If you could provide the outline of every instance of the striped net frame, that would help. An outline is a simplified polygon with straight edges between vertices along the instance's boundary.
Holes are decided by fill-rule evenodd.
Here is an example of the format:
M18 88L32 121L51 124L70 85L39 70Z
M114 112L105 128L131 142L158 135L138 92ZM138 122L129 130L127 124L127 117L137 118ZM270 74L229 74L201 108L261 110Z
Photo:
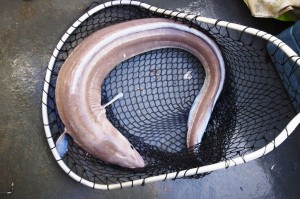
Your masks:
M200 178L216 170L238 165L258 158L270 152L280 145L294 130L300 121L300 115L297 116L299 91L290 80L298 69L300 65L300 58L286 45L276 37L256 29L232 23L159 8L141 2L124 0L107 2L103 4L93 3L81 17L73 23L60 40L55 49L48 65L44 85L42 104L43 119L46 136L51 150L59 165L70 177L83 184L93 188L107 190L139 185L168 179L189 178ZM92 33L108 26L130 20L145 18L160 17L173 19L201 31L214 40L221 50L226 65L226 74L224 88L212 114L202 142L193 148L196 153L196 157L187 150L185 144L188 114L194 99L201 89L205 78L204 70L201 63L191 54L183 50L171 48L154 50L138 55L119 64L110 72L102 86L102 102L107 102L120 91L127 92L130 98L119 100L107 109L107 117L116 128L136 147L147 163L146 168L135 170L127 169L108 164L89 155L70 140L68 154L62 158L57 151L55 142L65 128L57 111L55 100L55 89L56 81L60 68L68 56L77 45ZM192 78L188 80L181 77L187 73L192 73Z

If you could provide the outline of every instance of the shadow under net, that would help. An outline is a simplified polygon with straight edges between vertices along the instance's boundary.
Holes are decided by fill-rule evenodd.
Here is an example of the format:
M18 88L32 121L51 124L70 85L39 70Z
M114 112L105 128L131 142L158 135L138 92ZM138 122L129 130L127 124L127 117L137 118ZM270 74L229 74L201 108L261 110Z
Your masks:
M90 156L71 141L68 154L62 159L69 168L78 175L92 182L105 184L118 183L168 173L215 163L243 155L264 146L275 138L295 114L294 110L287 94L266 50L266 41L256 36L212 25L179 19L184 23L205 33L217 43L222 52L226 67L226 75L224 88L216 105L201 143L190 149L186 149L187 118L194 99L201 89L205 78L205 72L200 62L191 54L183 50L172 48L154 50L138 55L123 62L110 72L102 86L101 94L103 104L107 102L120 92L124 92L124 97L107 108L107 117L116 128L131 142L144 158L147 164L146 168L133 170L111 165ZM130 20L151 17L166 17L139 7L122 5L124 6L113 6L100 11L91 16L79 26L75 30L64 44L57 57L52 73L48 97L48 109L49 123L53 139L56 141L58 137L63 131L64 126L59 117L55 103L55 91L56 79L61 66L72 51L83 39L99 29L118 23ZM207 174L200 174L188 178L200 178ZM186 73L190 73L190 79L183 78Z

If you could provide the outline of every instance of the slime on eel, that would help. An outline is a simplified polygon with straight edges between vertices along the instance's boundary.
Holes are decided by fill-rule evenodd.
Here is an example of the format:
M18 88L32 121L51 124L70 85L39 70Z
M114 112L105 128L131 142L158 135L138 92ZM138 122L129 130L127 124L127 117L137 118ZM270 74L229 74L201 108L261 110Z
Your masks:
M67 149L65 141L66 133L70 135L79 146L88 153L105 162L129 168L141 168L145 166L143 158L124 136L114 127L106 117L105 108L110 102L105 105L101 105L101 86L105 78L111 70L120 63L125 60L148 51L163 48L179 48L188 51L198 58L203 65L206 75L203 87L193 103L192 107L189 113L187 139L187 147L191 147L200 142L204 133L214 106L219 96L223 86L225 75L224 63L220 51L215 43L205 35L199 31L177 22L168 19L156 18L146 18L120 23L97 31L85 39L82 43L78 45L65 61L58 75L56 87L56 102L59 115L65 126L65 131L56 142L57 149L62 158ZM120 96L116 96L112 101L116 100Z

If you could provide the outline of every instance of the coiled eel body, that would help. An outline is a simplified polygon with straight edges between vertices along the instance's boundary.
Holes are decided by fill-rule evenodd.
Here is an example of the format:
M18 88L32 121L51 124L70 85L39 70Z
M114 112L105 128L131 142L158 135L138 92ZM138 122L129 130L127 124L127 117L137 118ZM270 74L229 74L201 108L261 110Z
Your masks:
M203 86L199 94L196 98L189 113L187 139L187 147L190 147L200 142L217 99L222 89L225 75L224 64L219 50L215 43L202 33L195 29L186 26L182 24L168 19L156 18L148 18L146 19L139 19L110 26L94 33L77 46L64 63L58 75L56 87L56 101L57 107L60 117L65 125L66 131L80 147L90 154L106 162L129 168L139 168L145 166L144 160L129 142L109 121L106 117L104 106L101 103L101 85L108 74L114 67L123 61L139 54L156 49L165 48L178 48L183 49L191 53L199 59L203 65L205 70L206 76Z

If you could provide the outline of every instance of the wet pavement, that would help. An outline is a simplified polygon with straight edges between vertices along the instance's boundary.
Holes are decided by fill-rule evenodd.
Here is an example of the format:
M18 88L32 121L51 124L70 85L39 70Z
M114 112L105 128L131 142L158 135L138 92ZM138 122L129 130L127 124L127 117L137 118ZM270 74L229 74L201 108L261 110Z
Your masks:
M0 0L0 7L0 88L1 92L0 101L0 191L9 191L10 184L14 182L14 191L11 195L0 194L0 198L299 198L300 172L300 129L296 130L279 148L260 159L249 163L228 169L214 172L201 179L185 179L147 184L142 187L127 188L122 190L108 191L94 190L78 183L65 174L55 161L46 141L42 123L41 106L42 89L45 70L53 50L58 41L65 31L83 12L92 1L82 0L78 1L60 0L54 0L50 1L42 0L23 1L19 0ZM221 19L250 26L276 34L289 25L274 20L260 19L255 19L251 17L249 12L241 0L234 0L229 3L221 0L187 1L167 1L149 0L145 2L156 6L198 14L203 16Z

